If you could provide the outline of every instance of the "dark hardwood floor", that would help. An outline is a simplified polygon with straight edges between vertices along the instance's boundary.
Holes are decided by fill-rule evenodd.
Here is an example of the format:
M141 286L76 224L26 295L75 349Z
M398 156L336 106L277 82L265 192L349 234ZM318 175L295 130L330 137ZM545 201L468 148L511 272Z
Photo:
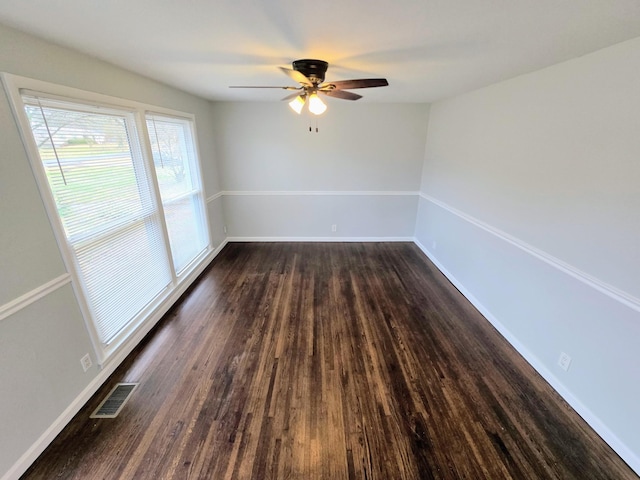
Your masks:
M238 244L228 244L195 286L138 347L28 471L25 479L386 479L638 479L634 473L537 374L411 243L354 244ZM140 386L117 419L92 419L88 416L117 381L140 381Z

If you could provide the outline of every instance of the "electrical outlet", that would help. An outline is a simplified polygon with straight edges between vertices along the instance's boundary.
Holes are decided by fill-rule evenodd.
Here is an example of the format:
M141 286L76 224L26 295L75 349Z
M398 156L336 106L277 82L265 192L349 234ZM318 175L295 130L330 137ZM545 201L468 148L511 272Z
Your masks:
M332 224L331 227L331 231L333 232L337 232L337 224Z
M432 250L436 250L437 248L437 243L434 239L432 242Z
M92 361L90 356L87 352L80 360L84 372L87 372L92 366Z
M226 235L227 233L227 226L225 226L227 225L223 226L223 231Z
M558 362L558 364L563 370L568 371L569 367L571 363L571 357L567 354L563 352L561 352Z

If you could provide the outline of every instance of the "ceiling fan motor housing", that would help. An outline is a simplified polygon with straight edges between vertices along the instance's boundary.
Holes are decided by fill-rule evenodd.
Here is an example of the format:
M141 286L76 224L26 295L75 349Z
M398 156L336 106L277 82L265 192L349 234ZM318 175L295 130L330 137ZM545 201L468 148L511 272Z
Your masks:
M305 75L313 84L318 85L324 81L326 72L329 64L325 61L313 59L301 59L292 61L293 69Z

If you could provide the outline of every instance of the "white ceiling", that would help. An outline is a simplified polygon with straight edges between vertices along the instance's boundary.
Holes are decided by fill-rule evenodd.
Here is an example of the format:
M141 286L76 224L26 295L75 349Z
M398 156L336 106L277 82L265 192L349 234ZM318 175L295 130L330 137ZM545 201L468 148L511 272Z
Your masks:
M640 35L640 0L323 0L315 2L303 0L63 0L0 0L0 22L83 52L212 100L278 100L288 93L280 90L229 90L228 85L291 85L292 81L276 68L299 58L318 58L330 62L326 80L375 77L387 77L390 87L359 90L365 101L386 102L430 102L548 66Z

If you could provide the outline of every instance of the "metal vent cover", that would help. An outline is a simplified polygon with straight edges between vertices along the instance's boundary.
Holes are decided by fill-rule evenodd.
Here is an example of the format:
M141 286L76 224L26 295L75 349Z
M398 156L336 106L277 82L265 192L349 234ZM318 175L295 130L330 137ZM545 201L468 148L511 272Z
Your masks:
M90 418L116 418L130 397L133 392L140 383L118 383L109 393L107 396L90 416Z

